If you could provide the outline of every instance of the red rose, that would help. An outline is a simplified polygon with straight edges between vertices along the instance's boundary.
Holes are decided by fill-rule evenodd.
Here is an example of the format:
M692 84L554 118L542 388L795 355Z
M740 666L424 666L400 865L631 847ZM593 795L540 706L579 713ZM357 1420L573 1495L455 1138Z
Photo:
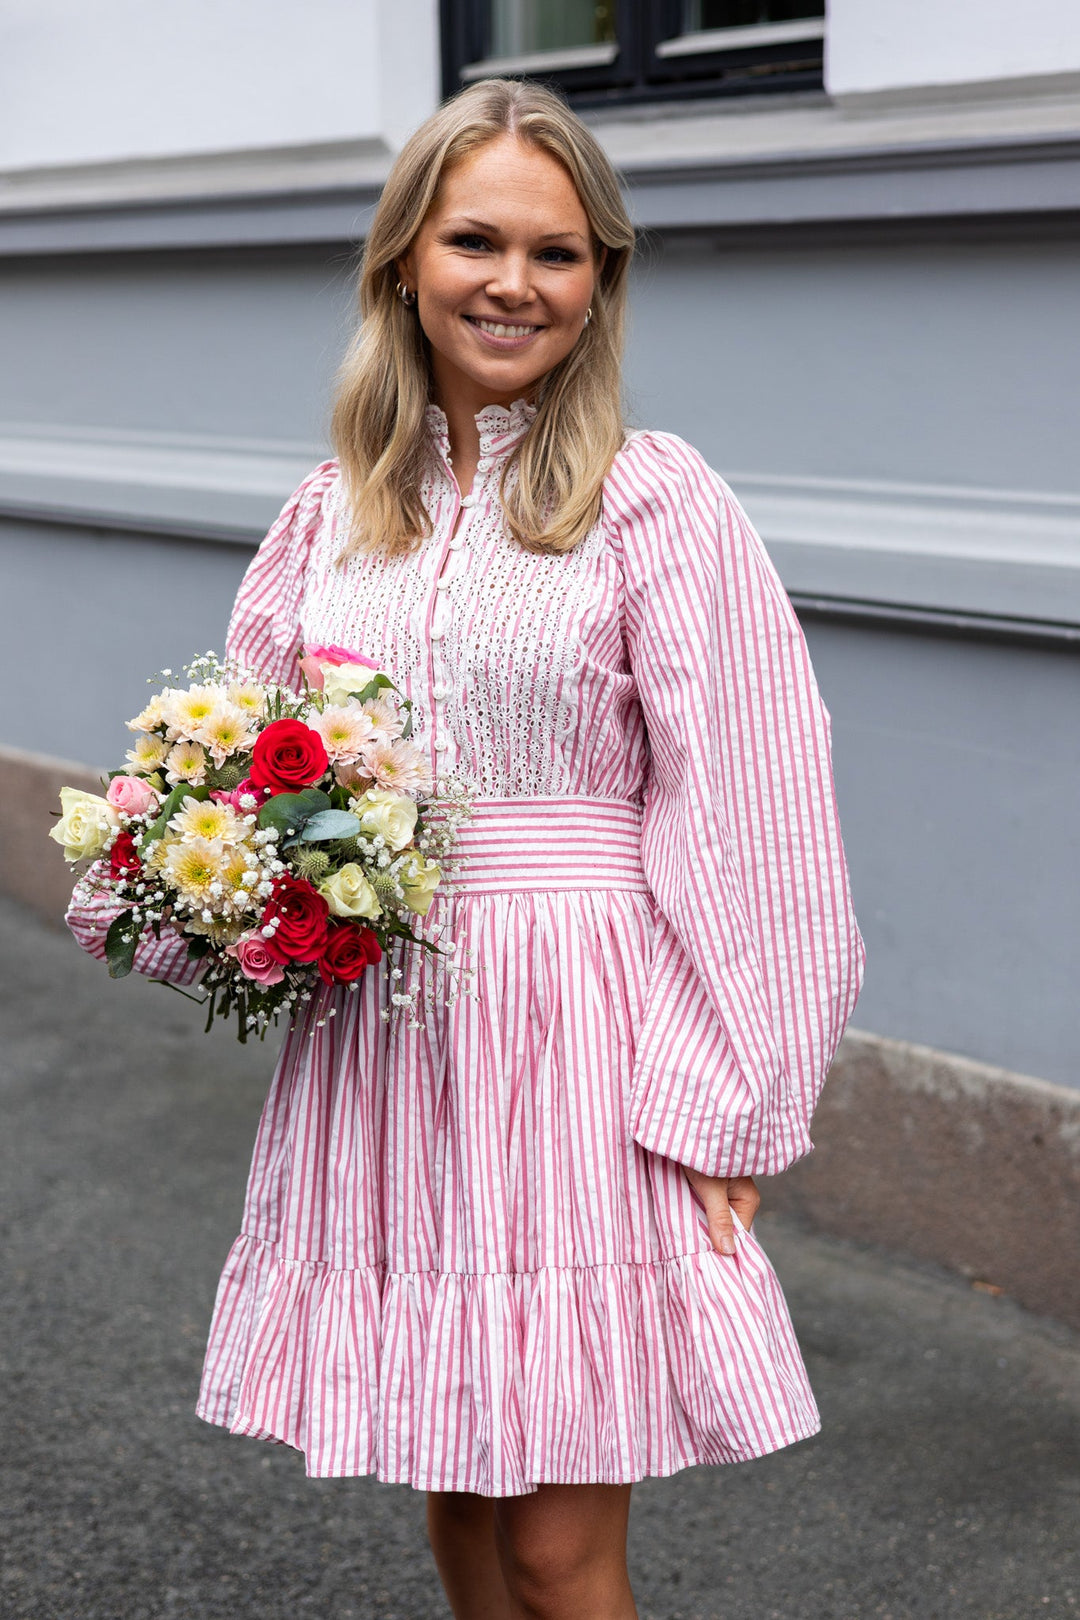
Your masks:
M359 978L367 966L378 962L383 953L373 930L348 923L332 925L318 964L321 978L328 985L351 983Z
M130 832L122 831L117 834L110 852L110 874L113 879L120 879L129 875L135 876L141 869L141 861L135 847L134 838Z
M329 908L326 901L304 880L286 876L279 879L260 919L260 930L275 920L277 925L271 936L265 939L267 953L279 963L315 961L320 956L325 943L329 919Z
M258 788L267 788L276 793L294 792L312 784L328 771L329 761L322 739L317 732L299 720L283 719L271 723L259 735L254 746L249 780Z

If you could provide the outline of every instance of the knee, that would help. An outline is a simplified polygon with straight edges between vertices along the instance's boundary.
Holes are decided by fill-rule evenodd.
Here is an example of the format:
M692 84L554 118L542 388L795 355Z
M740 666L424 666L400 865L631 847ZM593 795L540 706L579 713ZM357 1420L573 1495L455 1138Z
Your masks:
M555 1535L497 1525L496 1536L501 1568L510 1594L528 1620L539 1620L552 1613L563 1613L568 1600L587 1591L597 1576L597 1550L586 1538L564 1532Z

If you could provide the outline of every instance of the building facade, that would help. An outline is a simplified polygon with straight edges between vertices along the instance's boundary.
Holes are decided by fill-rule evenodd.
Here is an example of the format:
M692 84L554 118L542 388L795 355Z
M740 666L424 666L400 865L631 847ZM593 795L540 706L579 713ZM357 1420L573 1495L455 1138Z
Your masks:
M6 615L0 769L8 834L0 868L9 891L41 899L39 828L63 758L94 767L119 757L122 716L141 707L144 675L220 643L231 597L253 547L289 490L324 452L332 377L352 319L357 250L384 176L405 136L453 87L492 72L528 72L561 83L618 164L644 238L636 275L627 377L630 420L683 433L726 476L761 531L806 628L833 726L837 785L868 960L867 982L822 1121L821 1151L776 1196L836 1229L892 1239L974 1271L1004 1266L1010 1289L1062 1315L1060 1269L1077 1261L1080 927L1080 483L1077 394L1080 317L1080 12L1070 0L1033 0L1021 16L1004 0L685 1L475 0L193 0L178 9L127 0L6 0L0 21L0 554ZM1006 1262L965 1234L987 1193L987 1155L1018 1196L1034 1174L1058 1187L1059 1257L1036 1284L1029 1250ZM844 1140L917 1200L956 1187L951 1237L904 1233L903 1199L850 1172ZM852 1181L846 1212L827 1208L837 1168Z

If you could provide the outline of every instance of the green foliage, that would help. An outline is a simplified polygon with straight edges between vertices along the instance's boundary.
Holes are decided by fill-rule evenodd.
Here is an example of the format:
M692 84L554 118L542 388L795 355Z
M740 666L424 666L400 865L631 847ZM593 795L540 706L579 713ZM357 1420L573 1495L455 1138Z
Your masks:
M110 976L115 979L127 976L132 970L135 952L140 935L140 930L133 917L133 913L130 909L117 915L109 927L106 937L106 959Z

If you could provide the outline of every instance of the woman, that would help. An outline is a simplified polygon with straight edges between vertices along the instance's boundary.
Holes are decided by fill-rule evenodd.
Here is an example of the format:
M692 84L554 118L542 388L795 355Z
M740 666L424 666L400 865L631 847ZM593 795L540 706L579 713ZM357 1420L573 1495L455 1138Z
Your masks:
M815 1432L819 1421L781 1292L750 1227L759 1201L752 1175L778 1172L809 1150L809 1115L856 995L862 962L832 795L827 721L796 620L757 537L723 482L676 436L623 430L618 366L633 232L603 150L554 94L532 85L492 80L463 91L411 137L388 180L367 244L361 287L364 327L345 367L333 426L340 458L317 469L289 502L246 574L233 617L228 652L265 678L296 683L300 643L345 644L378 658L412 700L436 773L466 780L475 812L461 839L468 864L428 917L472 962L475 995L439 999L422 1026L382 1020L387 980L369 972L358 995L327 991L287 1038L259 1131L244 1223L219 1287L199 1410L210 1422L301 1448L313 1475L377 1474L428 1491L431 1544L455 1616L634 1616L624 1554L631 1483L647 1475L757 1456ZM444 970L418 958L410 966L427 990Z

